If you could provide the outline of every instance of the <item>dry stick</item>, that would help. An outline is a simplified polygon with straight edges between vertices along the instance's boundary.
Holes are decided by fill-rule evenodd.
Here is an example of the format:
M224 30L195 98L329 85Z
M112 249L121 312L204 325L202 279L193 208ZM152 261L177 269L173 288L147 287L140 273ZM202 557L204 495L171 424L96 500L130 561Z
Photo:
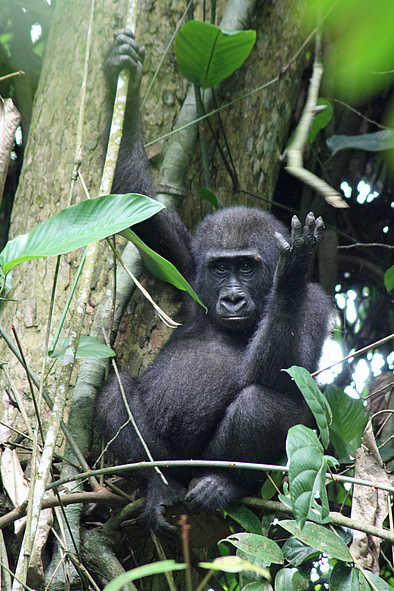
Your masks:
M311 374L313 378L314 377L323 372L337 365L342 363L347 360L350 359L379 346L394 338L394 333L379 340L352 353L330 365L316 371Z
M307 141L309 132L314 116L317 111L317 102L323 70L321 59L321 40L320 33L317 33L316 38L315 58L312 75L310 82L307 99L301 118L296 130L294 139L288 149L287 154L288 164L285 169L291 174L310 186L322 195L329 204L337 208L347 208L348 205L337 191L322 179L303 167L303 150Z

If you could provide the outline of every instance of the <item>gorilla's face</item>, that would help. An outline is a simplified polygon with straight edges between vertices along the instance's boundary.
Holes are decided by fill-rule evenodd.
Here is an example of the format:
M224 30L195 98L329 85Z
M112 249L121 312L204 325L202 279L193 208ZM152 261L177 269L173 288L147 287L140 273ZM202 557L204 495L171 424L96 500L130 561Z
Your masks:
M200 285L200 294L208 309L209 316L216 326L231 332L249 332L254 329L261 312L260 301L264 295L260 293L261 287L261 274L262 265L260 256L257 249L237 250L224 250L218 251L210 251L206 254L202 276L203 281Z

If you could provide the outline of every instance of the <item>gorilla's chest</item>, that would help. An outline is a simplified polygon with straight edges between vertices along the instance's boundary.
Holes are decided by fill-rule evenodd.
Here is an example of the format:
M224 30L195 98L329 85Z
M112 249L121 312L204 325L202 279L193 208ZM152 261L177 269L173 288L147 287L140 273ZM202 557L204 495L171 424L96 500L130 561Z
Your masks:
M204 438L208 437L223 416L224 410L232 401L238 389L238 370L242 359L240 347L231 343L212 340L208 338L199 340L189 339L169 345L163 350L153 366L141 379L145 391L149 393L149 402L156 429L170 440L176 437L176 445L183 441L184 445L193 449L200 444L204 445Z

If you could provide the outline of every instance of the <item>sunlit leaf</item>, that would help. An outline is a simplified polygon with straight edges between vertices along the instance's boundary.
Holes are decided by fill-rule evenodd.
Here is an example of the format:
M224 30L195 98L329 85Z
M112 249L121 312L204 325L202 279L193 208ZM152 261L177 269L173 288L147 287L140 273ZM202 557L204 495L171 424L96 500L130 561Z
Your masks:
M173 560L165 560L140 566L120 575L105 586L103 591L119 591L127 584L132 581L151 575L163 573L176 570L183 570L186 568L186 564L178 564Z
M175 45L175 52L178 66L180 71L186 79L204 89L213 87L229 76L240 67L248 56L256 40L256 31L223 31L217 26L197 21L190 21L182 26L176 38Z
M163 205L147 196L136 194L108 195L84 201L69 207L63 210L41 223L29 233L18 236L7 243L0 255L0 265L6 275L15 266L25 261L42 257L60 255L74 250L123 230L129 226L147 219L162 209Z
M199 566L205 569L212 570L218 570L230 573L235 573L251 571L255 572L269 580L270 576L269 571L253 564L236 556L225 556L214 559L212 562L200 562Z
M352 562L352 557L348 548L341 538L341 537L335 534L325 527L308 521L301 530L295 521L291 520L279 521L279 525L306 544L320 551L328 554L333 558L347 562Z
M315 381L310 374L305 368L297 366L293 366L284 370L293 378L304 397L309 407L315 418L324 447L327 448L329 440L329 426L332 420L332 415L330 407L325 397L318 387Z
M263 560L268 567L271 563L282 564L284 560L282 551L278 545L272 540L264 536L251 533L243 533L232 534L218 543L228 542L246 554L251 557L256 557Z

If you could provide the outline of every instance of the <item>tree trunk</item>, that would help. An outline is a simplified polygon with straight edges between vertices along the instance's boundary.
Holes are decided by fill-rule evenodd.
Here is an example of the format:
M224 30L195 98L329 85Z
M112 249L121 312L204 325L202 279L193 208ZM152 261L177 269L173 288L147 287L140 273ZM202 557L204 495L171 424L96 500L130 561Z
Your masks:
M57 211L85 198L78 182L70 195L71 176L73 171L90 5L88 1L57 1L33 111L28 143L12 216L10 237L26 232ZM248 198L241 192L234 194L232 183L212 142L212 186L225 205L240 203L269 208L281 163L280 155L284 149L300 87L303 62L302 56L291 65L277 82L226 109L221 115L237 171L241 190L262 194L264 201ZM288 15L299 4L294 0L261 1L249 26L257 30L257 43L244 67L223 84L217 93L219 105L273 79L286 67L301 45L302 39L297 22ZM103 134L107 120L107 92L102 69L103 57L111 41L113 31L123 27L127 6L126 0L96 0L83 129L81 172L92 197L97 195L103 158ZM55 259L41 259L17 266L13 272L13 302L8 302L0 309L0 322L9 334L13 323L16 328L29 364L38 375L42 365L45 334L55 263ZM138 292L133 297L118 336L116 347L120 363L136 375L152 360L168 336L171 329L163 327L145 299ZM145 90L185 9L185 2L178 0L144 1L141 5L136 40L147 49L143 86ZM189 85L177 73L172 46L144 105L145 139L151 140L170 130ZM187 196L183 207L185 220L192 226L202 212L194 197L202 186L198 150L186 178ZM56 326L79 259L78 252L62 257L52 327ZM104 248L97 270L95 289L90 300L91 314L104 292L111 274L112 258ZM144 282L163 308L171 313L176 309L178 300L173 290L148 278ZM1 340L0 359L6 359L18 389L28 391L24 371ZM158 143L149 150L154 166L160 159L163 143ZM139 564L147 561L142 544L138 544L137 558ZM89 317L83 333L89 334ZM162 588L156 579L152 588ZM148 579L143 589L150 588ZM201 17L197 8L195 18Z

